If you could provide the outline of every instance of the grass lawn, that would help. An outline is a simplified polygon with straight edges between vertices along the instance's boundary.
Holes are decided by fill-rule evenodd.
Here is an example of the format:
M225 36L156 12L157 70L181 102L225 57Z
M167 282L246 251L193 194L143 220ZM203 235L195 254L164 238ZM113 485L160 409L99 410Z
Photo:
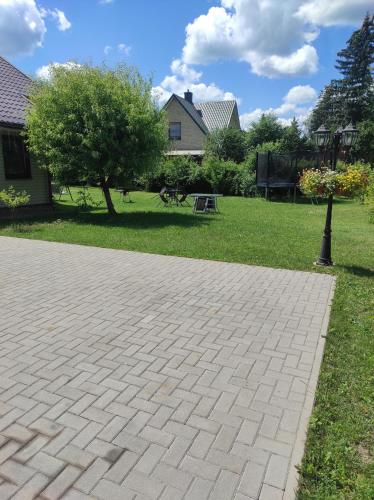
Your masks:
M325 269L313 267L313 261L318 257L326 207L323 203L315 207L309 203L266 202L261 199L225 198L220 201L221 213L214 215L193 215L191 208L165 208L157 206L158 200L150 193L136 193L132 195L133 203L122 203L117 192L113 196L117 209L122 213L117 217L108 217L103 207L83 213L78 213L74 204L65 196L57 205L57 212L53 217L26 221L16 225L0 221L0 235L30 238L209 259L319 272L329 272L338 277L324 359L303 463L299 499L374 499L374 225L369 223L368 211L356 202L336 200L333 216L333 257L336 264L333 268ZM100 192L92 189L93 196L99 200Z

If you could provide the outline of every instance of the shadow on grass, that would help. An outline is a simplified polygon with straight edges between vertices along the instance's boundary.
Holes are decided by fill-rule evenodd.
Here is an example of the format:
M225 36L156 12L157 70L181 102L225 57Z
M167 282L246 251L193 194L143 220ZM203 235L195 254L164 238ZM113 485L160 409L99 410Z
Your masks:
M42 217L40 216L17 221L18 232L31 232L38 229L34 226L39 224L56 222L58 220L75 224L84 224L98 226L104 226L112 228L129 228L142 230L143 229L161 228L169 226L194 227L206 225L210 223L211 215L201 215L161 211L157 212L149 211L133 212L121 213L115 216L111 216L106 213L99 213L91 211L83 212L78 212L75 207L67 207L59 208L58 206L54 214ZM10 221L2 221L0 225L0 229L10 228L12 225Z
M336 266L347 272L356 276L363 277L367 277L374 278L374 267L372 268L367 268L359 266L351 265L353 266Z

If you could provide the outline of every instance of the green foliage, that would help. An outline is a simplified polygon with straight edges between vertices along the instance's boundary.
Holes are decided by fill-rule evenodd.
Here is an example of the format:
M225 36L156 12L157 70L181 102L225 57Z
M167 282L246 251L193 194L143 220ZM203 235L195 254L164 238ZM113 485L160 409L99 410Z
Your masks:
M299 152L306 149L306 139L303 135L297 121L294 117L290 125L284 128L282 137L280 141L280 151L285 153L294 152Z
M147 171L156 165L167 146L164 115L155 104L151 96L151 82L143 79L136 69L120 65L114 70L86 65L75 68L53 67L51 80L36 83L32 90L30 98L32 104L27 115L27 131L28 145L42 167L48 168L56 179L65 184L76 181L93 181L100 184L104 192L109 212L116 213L110 198L109 187L117 178Z
M18 207L25 205L29 202L30 198L29 194L25 191L17 192L13 186L9 186L9 188L4 190L0 191L0 202L1 202L14 212Z
M239 163L243 161L245 157L247 148L244 132L235 128L229 127L215 130L208 136L206 143L206 156L213 156L226 161L232 161Z
M370 120L366 120L359 123L357 127L359 131L357 142L353 149L353 156L362 159L366 162L369 162L374 168L374 120L372 119Z
M247 145L249 149L253 149L262 144L270 142L276 142L280 140L283 136L284 129L274 114L270 113L266 114L263 114L257 122L253 122L246 133L247 137L246 138Z

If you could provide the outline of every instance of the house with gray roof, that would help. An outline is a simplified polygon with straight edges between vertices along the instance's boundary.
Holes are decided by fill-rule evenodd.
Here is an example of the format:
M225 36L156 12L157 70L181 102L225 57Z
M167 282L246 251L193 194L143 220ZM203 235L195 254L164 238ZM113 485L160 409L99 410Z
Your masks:
M202 156L204 152L205 143L208 135L214 130L229 127L240 129L240 124L237 104L235 100L219 101L196 103L193 102L193 94L189 90L184 93L184 98L174 94L172 95L164 106L167 117L168 125L168 132L171 146L168 155L174 156L179 155Z
M26 191L30 196L29 205L38 206L47 206L51 204L51 192L49 176L47 172L39 169L30 157L20 133L25 125L25 112L29 102L27 97L32 80L24 74L6 60L0 56L0 191L12 186L18 191Z

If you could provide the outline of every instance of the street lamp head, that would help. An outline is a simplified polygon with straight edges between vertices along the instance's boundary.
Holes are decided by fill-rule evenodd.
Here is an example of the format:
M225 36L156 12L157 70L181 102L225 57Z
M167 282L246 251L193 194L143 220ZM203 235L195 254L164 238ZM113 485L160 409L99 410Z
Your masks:
M317 130L313 132L315 143L319 148L322 148L327 146L330 140L331 132L326 128L324 124L322 124Z
M358 137L358 130L353 126L352 122L344 128L342 132L342 143L345 148L350 148L354 146Z

